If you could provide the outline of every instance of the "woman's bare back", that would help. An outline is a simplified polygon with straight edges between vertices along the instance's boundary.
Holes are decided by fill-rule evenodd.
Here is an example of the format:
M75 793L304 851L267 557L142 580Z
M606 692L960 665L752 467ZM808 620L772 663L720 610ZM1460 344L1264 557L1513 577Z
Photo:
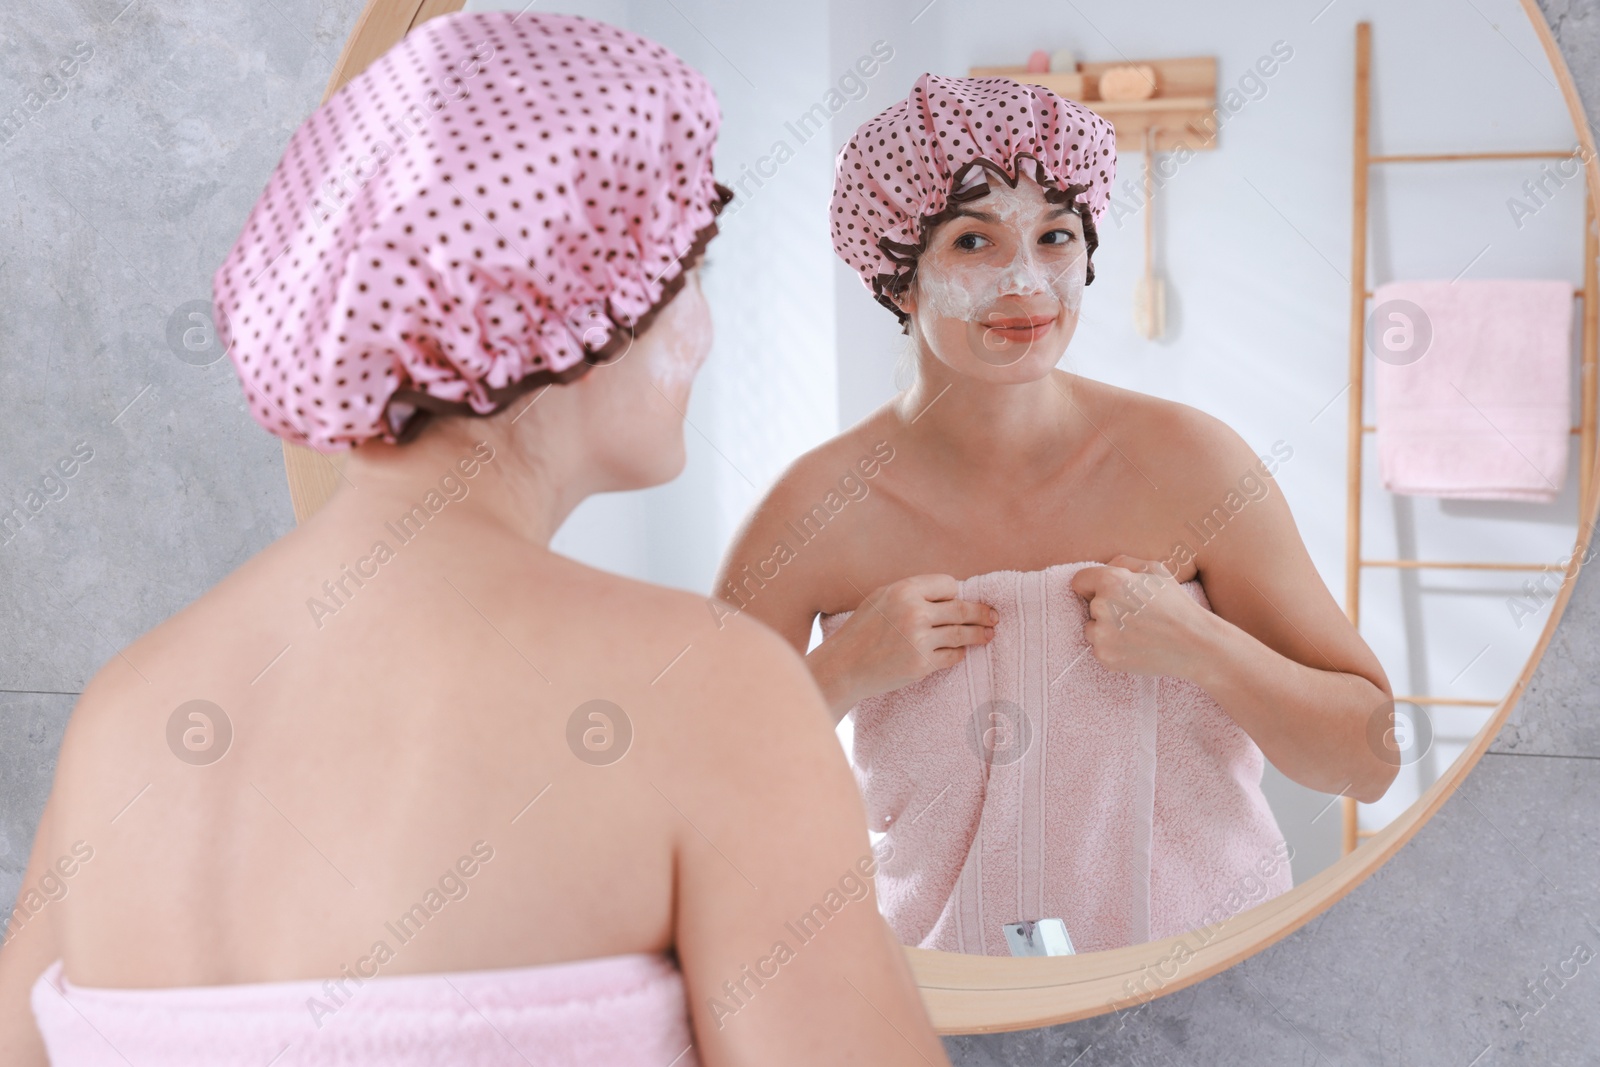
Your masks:
M107 663L84 694L70 724L27 881L37 881L58 853L80 855L67 894L7 948L0 985L12 990L57 955L75 985L139 988L453 972L673 950L682 969L701 1062L808 1062L859 1053L862 1062L943 1061L900 954L869 893L874 866L860 802L805 664L764 626L713 610L705 599L595 571L446 507L405 543L385 524L386 507L352 490ZM821 915L827 935L796 942L791 923ZM232 735L223 748L220 714L189 718L199 699L221 708ZM750 977L782 967L770 993ZM370 559L379 539L392 550L380 565Z
M338 973L385 939L397 950L386 974L528 964L666 948L672 944L672 847L678 828L675 736L693 714L697 669L718 652L709 614L698 599L607 575L451 517L448 507L404 545L389 530L314 524L290 535L109 663L79 705L62 758L56 828L94 847L79 887L119 886L118 892L78 893L67 905L63 952L78 983L126 986L262 981ZM621 707L641 743L610 767L587 764L567 745L570 714L593 699ZM359 586L343 574L380 539L393 555ZM420 931L398 921L427 900L438 910L418 912ZM701 656L671 662L693 641Z

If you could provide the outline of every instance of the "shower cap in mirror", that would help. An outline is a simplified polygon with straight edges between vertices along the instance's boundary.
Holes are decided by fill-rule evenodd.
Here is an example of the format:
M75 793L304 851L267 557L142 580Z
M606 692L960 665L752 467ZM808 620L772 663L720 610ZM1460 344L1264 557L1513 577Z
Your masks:
M906 315L890 297L906 284L932 230L953 212L955 205L988 194L991 176L1014 188L1023 171L1043 185L1047 199L1084 205L1097 223L1109 204L1116 163L1115 129L1108 120L1044 87L1022 84L1005 77L959 78L923 73L908 96L863 124L837 154L830 227L835 251L856 272L878 301L906 322ZM1085 235L1089 252L1095 248L1092 226Z

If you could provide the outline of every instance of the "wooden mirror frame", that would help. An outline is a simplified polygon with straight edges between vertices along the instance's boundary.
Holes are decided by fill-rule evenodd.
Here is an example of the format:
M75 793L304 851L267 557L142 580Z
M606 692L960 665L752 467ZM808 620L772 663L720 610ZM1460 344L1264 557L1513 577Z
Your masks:
M1512 688L1471 744L1411 806L1353 851L1290 891L1214 925L1161 940L1078 956L1026 958L968 955L905 947L909 963L936 1029L943 1034L985 1033L1041 1027L1095 1016L1172 993L1220 972L1280 940L1318 916L1394 855L1452 794L1498 734L1541 659L1563 615L1596 522L1598 493L1592 488L1579 503L1580 528L1562 585L1532 654ZM465 0L368 0L341 54L324 100L424 20L461 10ZM1585 177L1590 197L1600 203L1600 170L1595 143L1571 74L1535 0L1520 0L1556 76L1584 154ZM297 521L303 521L329 498L339 478L339 459L285 443L286 472ZM1595 270L1593 219L1585 259L1585 273ZM1591 368L1584 368L1583 389L1595 389ZM1580 457L1582 463L1595 464L1599 453Z

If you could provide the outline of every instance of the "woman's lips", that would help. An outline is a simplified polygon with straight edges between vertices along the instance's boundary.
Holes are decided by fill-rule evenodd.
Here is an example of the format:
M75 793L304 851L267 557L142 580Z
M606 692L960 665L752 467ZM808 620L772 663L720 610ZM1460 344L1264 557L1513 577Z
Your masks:
M1025 318L996 319L984 324L986 329L1007 341L1033 341L1044 335L1052 327L1056 320L1057 316L1037 316Z

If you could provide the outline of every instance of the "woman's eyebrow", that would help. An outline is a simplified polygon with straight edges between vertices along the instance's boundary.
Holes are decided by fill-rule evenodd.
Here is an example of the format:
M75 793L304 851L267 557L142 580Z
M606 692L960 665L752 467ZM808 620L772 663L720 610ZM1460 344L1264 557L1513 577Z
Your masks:
M951 214L950 218L968 217L992 224L1000 221L994 214L970 208L957 208Z
M972 208L958 207L951 213L950 218L968 217L987 223L996 224L1000 221L996 215ZM1048 220L1075 213L1072 205L1058 204L1046 213L1045 219Z

